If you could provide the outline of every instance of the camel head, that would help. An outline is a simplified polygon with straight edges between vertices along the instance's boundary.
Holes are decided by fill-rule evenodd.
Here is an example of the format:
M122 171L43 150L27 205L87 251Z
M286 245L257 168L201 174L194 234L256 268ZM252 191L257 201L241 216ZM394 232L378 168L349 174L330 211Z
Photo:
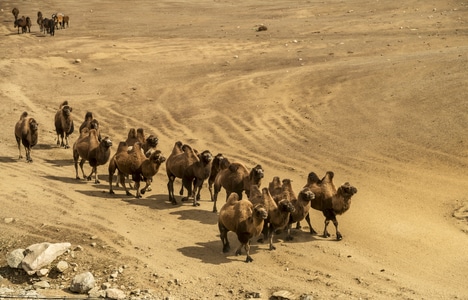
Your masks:
M69 106L69 105L66 105L62 106L62 113L65 117L69 117L70 116L72 111L72 107Z
M32 118L29 120L29 124L31 131L37 131L38 129L38 125L39 125L36 121L36 120Z
M166 158L163 156L161 151L159 150L157 150L153 152L149 158L150 160L151 161L156 164L161 164L166 161Z
M209 150L205 150L199 155L200 161L201 161L205 164L209 164L213 159L213 157L210 151Z
M298 195L298 199L308 202L313 200L315 199L315 195L308 187L304 187L299 193Z
M101 140L100 144L104 146L106 149L111 147L112 146L112 142L109 137L105 137L105 138ZM120 148L120 145L119 146Z
M99 129L99 123L96 119L92 119L89 124L90 125L90 129L100 130Z
M264 171L261 165L256 165L251 171L249 176L251 180L252 180L257 183L259 183L264 176Z
M345 199L349 199L350 198L355 194L357 193L357 188L349 184L351 183L347 182L346 182L339 187L337 191L338 194L342 194Z
M261 204L256 204L253 208L253 214L255 214L255 216L261 218L265 220L268 216L268 212L266 208Z
M157 146L159 141L157 137L153 135L150 135L150 137L149 135L147 139L146 137L146 142L149 147L154 148Z
M295 208L293 204L288 200L287 199L283 199L279 201L278 201L277 205L279 210L284 212L288 212L291 213L295 212Z

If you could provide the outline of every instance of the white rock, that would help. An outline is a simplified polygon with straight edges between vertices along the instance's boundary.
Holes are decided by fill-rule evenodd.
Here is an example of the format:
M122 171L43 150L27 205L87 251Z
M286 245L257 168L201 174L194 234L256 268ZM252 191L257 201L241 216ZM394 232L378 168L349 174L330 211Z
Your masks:
M65 261L64 262L63 260L58 262L56 267L59 272L62 273L69 268L69 264Z
M48 282L44 280L37 282L33 284L33 286L35 289L39 289L39 288L43 289L50 288L50 286L49 282Z
M6 258L7 260L7 264L12 268L20 268L21 266L21 264L24 258L24 249L16 249L8 253Z
M27 253L22 261L21 266L29 275L33 274L44 266L48 265L53 261L60 255L69 249L71 245L70 243L54 243L56 244L48 243L41 243L29 246L25 251Z
M49 269L43 268L39 270L36 273L36 275L40 277L45 276L49 273Z
M126 298L126 294L121 290L113 288L106 290L106 297L110 299L124 299Z
M94 288L95 284L95 280L93 275L89 272L87 272L76 275L73 279L69 290L76 293L85 294L89 291Z

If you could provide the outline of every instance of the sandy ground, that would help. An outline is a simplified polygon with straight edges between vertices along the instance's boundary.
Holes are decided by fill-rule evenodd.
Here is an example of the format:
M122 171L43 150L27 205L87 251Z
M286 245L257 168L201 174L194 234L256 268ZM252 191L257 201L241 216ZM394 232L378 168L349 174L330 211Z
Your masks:
M287 290L298 297L306 293L317 299L468 299L467 211L468 199L468 107L466 82L468 66L468 3L461 1L319 1L152 1L146 0L124 1L6 1L0 3L0 116L5 127L0 133L1 202L0 217L0 285L9 286L30 282L11 275L4 256L10 251L37 242L69 242L84 248L75 260L78 267L61 278L64 286L74 274L90 270L101 283L119 266L127 267L114 285L125 290L151 289L155 297L179 299L242 299L256 291L265 300L278 290ZM252 263L244 263L245 255L223 254L215 215L206 185L198 208L184 202L174 207L168 201L165 165L154 179L153 190L140 199L129 197L118 187L114 196L108 193L107 165L98 168L101 184L76 179L71 150L57 147L53 119L61 101L69 100L77 124L81 123L87 111L92 111L101 123L103 135L113 139L113 153L130 128L140 128L159 137L159 147L167 157L178 139L199 149L223 154L250 167L260 163L266 171L265 185L275 176L292 179L296 192L304 185L310 170L322 175L329 170L334 171L336 185L348 181L359 189L348 212L338 218L343 239L337 243L332 225L330 238L310 235L307 227L294 231L294 240L288 243L280 233L275 240L278 249L270 252L267 245L252 241ZM33 148L31 164L19 159L13 129L23 110L39 121L39 144ZM57 11L70 15L70 27L51 36L40 33L35 19L39 9L46 17ZM17 34L11 10L14 6L34 21L31 33ZM313 225L321 234L324 219L320 211L311 211ZM229 234L233 247L239 245L234 234ZM72 145L79 135L74 132L69 141ZM269 30L255 31L262 23Z

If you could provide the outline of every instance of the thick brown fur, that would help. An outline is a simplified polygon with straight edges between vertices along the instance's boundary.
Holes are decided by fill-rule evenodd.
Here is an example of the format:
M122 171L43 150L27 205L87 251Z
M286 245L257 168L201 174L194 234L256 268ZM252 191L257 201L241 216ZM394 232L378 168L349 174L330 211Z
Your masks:
M213 186L218 173L222 170L228 167L230 164L229 160L222 154L218 153L213 159L211 172L208 181L208 186L210 194L211 200L212 201L214 201L214 193Z
M110 193L114 194L112 187L112 177L116 170L120 171L119 172L119 177L120 183L125 190L128 196L133 196L127 188L125 182L125 176L131 175L133 180L136 184L134 185L139 186L139 182L141 181L141 171L140 169L143 162L146 158L141 149L141 144L138 142L134 143L130 151L128 146L125 142L121 142L116 153L112 158L109 164L109 181ZM138 188L136 198L141 197Z
M97 132L99 142L102 139L100 131L100 125L98 120L94 118L94 116L92 112L87 112L85 115L85 116L84 120L80 126L79 131L81 135L82 132L85 128L89 130L91 129L95 129Z
M183 185L188 191L188 197L182 200L193 198L193 205L195 206L199 205L197 199L204 181L209 178L211 170L212 160L212 155L207 149L198 155L197 151L187 144L184 145L179 141L174 144L173 150L166 161L166 170L168 178L168 185L167 183L169 199L173 205L177 204L174 194L174 184L175 178L181 178ZM180 192L184 192L182 188Z
M251 193L249 199L252 203L256 204L260 204L264 205L268 212L268 217L264 224L263 233L263 238L259 239L259 242L263 242L264 238L268 237L270 250L274 250L277 248L273 245L273 241L274 235L276 230L280 230L285 228L289 222L290 214L296 210L289 199L280 199L277 204L266 187L261 190L256 185L252 185Z
M221 170L216 177L214 183L213 208L213 212L217 212L217 196L222 186L226 191L226 198L233 192L237 193L240 199L242 199L244 190L248 198L250 192L251 186L256 184L259 188L263 177L264 172L260 165L255 166L257 167L252 168L250 173L244 164L238 162L234 162L225 167Z
M57 135L57 144L65 148L69 148L69 140L68 142L69 137L74 131L74 125L72 113L72 107L68 105L68 101L64 101L60 106L58 110L55 115L55 127ZM65 143L64 141L65 138Z
M333 182L334 172L328 171L322 179L319 179L317 175L313 172L309 173L307 182L305 186L311 190L315 195L315 199L311 200L311 207L322 212L325 217L325 225L323 235L325 237L329 237L330 235L327 230L327 226L331 220L336 227L336 239L341 240L342 236L338 229L338 222L335 215L340 215L346 212L350 208L352 196L357 193L357 188L351 185L347 182L342 185L337 189ZM311 224L309 214L305 218L310 228L311 235L316 233Z
M89 181L94 172L95 176L95 182L96 184L100 183L98 176L97 167L105 164L108 162L111 152L110 148L112 145L112 141L107 137L106 137L100 141L98 140L97 131L94 129L89 130L85 129L81 134L73 146L73 155L74 163L76 174L76 179L80 179L78 172L78 161L81 156L81 159L79 163L83 176L83 178ZM87 177L84 172L83 165L87 160L92 168L91 172Z
M240 255L242 247L244 247L246 252L246 262L252 262L253 260L250 254L250 239L260 234L264 226L264 221L268 216L268 212L262 204L253 204L247 200L239 200L239 197L237 193L231 193L226 202L221 209L218 218L218 226L223 247L223 252L226 253L230 250L230 245L228 239L228 232L231 231L236 233L240 244L236 251L236 255Z
M154 176L159 172L160 166L164 163L166 159L162 154L160 150L155 150L148 158L143 161L140 168L141 168L141 175L146 184L144 188L141 190L141 194L145 194L146 190L147 191L151 184L153 176ZM139 186L139 185L134 186L138 192Z
M28 112L23 112L15 126L15 136L19 152L19 159L22 159L23 157L21 153L21 142L24 147L26 155L26 162L32 162L31 153L31 148L37 144L38 140L38 124L34 118L28 116Z

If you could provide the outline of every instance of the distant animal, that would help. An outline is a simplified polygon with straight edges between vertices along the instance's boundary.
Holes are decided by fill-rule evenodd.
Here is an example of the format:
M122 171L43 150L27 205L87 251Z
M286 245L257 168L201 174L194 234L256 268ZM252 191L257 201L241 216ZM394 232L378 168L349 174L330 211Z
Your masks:
M69 148L69 140L68 142L69 137L74 131L74 125L72 113L72 108L69 104L68 101L64 101L60 106L58 110L55 115L55 127L57 135L57 145L58 145L67 149ZM64 141L65 138L65 143Z
M44 28L43 27L43 16L41 11L38 11L37 16L37 23L40 29L40 32L42 32Z
M12 10L12 14L14 15L15 21L18 19L19 12L19 8L18 10L15 6Z
M246 258L245 262L252 262L253 260L250 254L250 243L251 238L258 236L261 232L264 226L264 222L268 215L267 209L261 204L253 204L248 200L244 199L240 200L237 193L231 193L226 202L220 210L218 220L218 226L223 247L223 253L226 253L230 251L230 244L228 238L228 232L230 231L235 232L240 243L240 244L235 253L237 255L241 255L242 246L244 247L246 252Z
M63 19L62 28L65 28L65 24L68 29L69 25L69 16L65 15L64 17L63 15Z
M43 21L43 32L44 34L48 33L52 36L56 35L55 34L55 21L52 19L44 18Z
M282 199L276 203L269 192L268 188L264 188L260 191L259 187L253 184L251 192L249 199L252 203L257 204L262 204L267 209L268 213L268 217L264 223L263 233L263 237L258 240L259 242L263 242L266 237L269 241L269 250L275 250L276 248L273 243L275 231L283 229L287 226L290 218L290 214L294 213L295 209L290 200L286 199Z
M76 179L80 179L78 172L78 163L80 156L81 158L79 163L84 179L91 180L91 176L94 174L96 184L100 183L98 176L97 167L107 163L111 154L110 149L112 142L109 137L106 137L99 142L97 132L95 129L84 129L73 146L73 156L76 175ZM92 168L91 173L87 176L85 175L83 165L87 160Z
M174 194L174 184L175 178L181 178L183 186L181 193L184 187L188 190L188 196L182 199L182 202L193 198L193 206L199 206L198 199L204 180L209 178L211 171L213 157L211 153L207 150L200 153L187 144L183 145L179 140L174 145L173 149L166 161L166 171L168 178L168 185L167 183L169 199L173 205L177 204Z
M15 20L14 24L15 29L17 26L18 30L18 35L21 27L22 33L30 32L31 23L31 19L28 17L21 16L23 17L16 20Z
M253 185L257 185L259 188L261 184L261 180L264 176L264 172L260 164L252 168L250 173L244 164L237 162L233 162L227 166L227 168L220 170L216 177L214 182L213 205L213 212L217 212L217 196L222 186L226 191L226 199L233 191L239 195L239 199L242 199L244 190L249 198L251 187Z
M98 137L98 140L101 141L102 137L101 137L99 121L96 119L94 117L93 113L88 111L85 115L85 116L84 120L80 126L79 131L81 135L82 132L85 128L89 130L91 129L95 129L97 133Z
M112 187L112 179L114 174L117 169L120 182L122 186L125 190L127 196L133 196L127 188L125 182L125 176L131 175L133 180L135 183L135 187L137 191L136 198L140 198L139 184L142 179L141 170L141 166L143 162L147 159L143 153L141 149L141 144L137 141L130 150L129 147L125 142L120 142L117 151L111 159L108 166L109 174L109 193L114 194Z
M19 159L22 159L23 157L21 153L21 148L20 144L24 145L26 156L26 162L33 162L31 155L31 148L37 144L38 140L38 124L34 118L28 116L28 112L23 112L15 126L15 136L19 152Z
M321 180L313 171L309 173L307 182L305 186L311 190L315 195L315 197L311 202L311 207L322 212L325 217L325 225L323 233L323 237L331 237L326 228L331 220L336 228L336 239L341 241L342 235L338 229L338 222L335 215L340 215L346 212L350 208L352 196L357 193L357 188L346 182L337 189L333 182L334 173L329 170ZM311 234L316 234L316 232L313 228L310 221L310 215L308 214L305 218L309 226Z
M56 14L52 14L52 19L54 20L54 24L56 29L62 29L63 27L63 20L64 14L62 13L54 13Z

